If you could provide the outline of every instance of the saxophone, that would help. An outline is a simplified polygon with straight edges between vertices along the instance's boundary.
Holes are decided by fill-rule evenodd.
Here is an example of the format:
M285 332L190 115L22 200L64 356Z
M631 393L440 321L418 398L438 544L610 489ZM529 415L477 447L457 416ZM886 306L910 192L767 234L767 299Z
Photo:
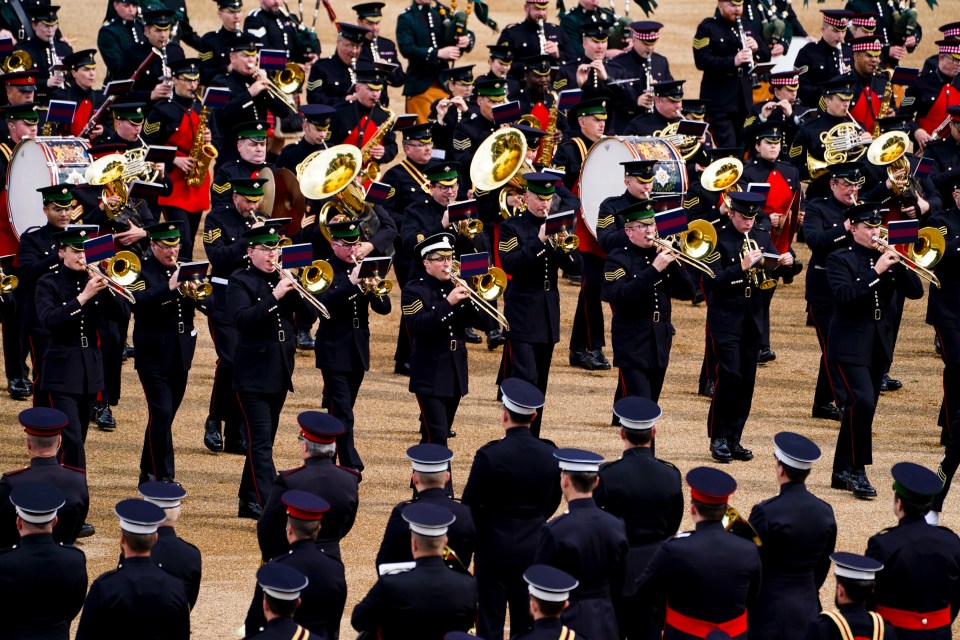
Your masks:
M888 69L883 72L887 77L887 82L885 86L880 105L874 121L872 133L874 140L881 135L879 120L891 107L894 91L892 79L893 73L893 69Z
M544 138L541 147L539 158L539 162L546 167L552 166L552 161L556 150L555 135L557 130L559 98L556 92L551 92L553 99L553 104L548 112L548 121L546 125Z
M203 136L206 129L206 122L209 109L205 105L200 112L196 132L194 136L189 156L195 160L193 168L185 175L187 186L199 186L204 182L208 173L210 162L218 156L218 151L212 144L203 142Z
M392 128L397 119L396 113L388 108L380 106L386 112L388 117L378 128L374 134L366 141L361 149L362 162L364 166L361 178L362 181L376 181L380 176L380 169L379 164L371 159L371 157L373 147L380 145L386 135Z

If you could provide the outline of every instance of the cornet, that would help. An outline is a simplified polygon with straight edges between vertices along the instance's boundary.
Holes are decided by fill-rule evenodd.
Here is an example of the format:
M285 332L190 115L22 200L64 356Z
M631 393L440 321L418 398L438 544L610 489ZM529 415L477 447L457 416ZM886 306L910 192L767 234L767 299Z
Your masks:
M392 281L376 277L362 278L357 285L364 294L373 294L378 297L382 297L388 295L392 289L393 285ZM354 254L352 258L355 265L359 266L363 262L358 260Z
M763 266L763 258L749 268L748 276L752 286L759 289L764 290L772 289L776 287L777 281L768 276ZM745 232L744 242L740 254L741 261L746 254L759 249L757 241L749 237L749 232Z
M205 300L211 296L213 292L213 286L209 282L203 281L208 277L206 275L195 280L184 281L179 284L177 290L182 296L191 298L196 301L200 301ZM178 269L183 263L178 261L176 264Z
M554 248L559 248L565 253L571 253L578 249L580 242L579 238L573 233L572 233L564 226L556 233L546 237L547 243Z
M482 232L484 228L483 222L475 218L468 218L456 222L453 226L456 232L472 240L474 238Z

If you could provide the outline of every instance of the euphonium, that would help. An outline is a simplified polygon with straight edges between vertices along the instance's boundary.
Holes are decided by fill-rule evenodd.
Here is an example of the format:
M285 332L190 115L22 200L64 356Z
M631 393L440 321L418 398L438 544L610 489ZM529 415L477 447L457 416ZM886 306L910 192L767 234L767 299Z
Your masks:
M906 193L916 198L914 182L910 175L910 163L905 155L909 148L910 142L909 137L906 133L898 131L890 131L880 136L870 144L867 150L867 158L870 163L879 166L885 166L892 190L898 196Z
M96 160L87 167L84 178L89 185L104 185L101 197L104 207L104 212L111 220L115 218L128 200L128 193L123 179L126 162L124 155L120 154L109 154ZM113 196L119 197L119 203L115 206L111 206L107 201Z
M661 130L654 131L653 136L660 138L673 144L681 154L685 161L689 160L701 149L701 144L697 137L681 135L677 133L680 121L669 124Z
M523 133L515 128L503 128L494 132L484 140L474 154L470 167L470 177L476 192L487 192L502 188L499 195L499 200L502 217L508 218L523 212L526 207L522 204L515 208L509 206L506 199L511 195L521 195L526 189L526 183L521 175L534 171L526 159L527 146Z
M377 181L380 176L380 168L378 163L372 160L372 151L373 147L380 145L387 133L389 133L397 119L396 113L388 108L380 106L388 115L386 120L380 125L374 134L365 143L361 151L361 156L364 167L362 174L362 180Z
M332 242L327 226L338 214L360 221L361 232L364 239L369 239L379 229L379 219L370 204L365 201L365 195L357 180L361 172L361 151L352 145L340 144L313 154L298 166L297 170L302 192L305 197L316 200L326 200L320 210L317 219L321 232L328 241Z
M218 156L218 152L215 146L204 142L203 137L206 130L206 122L209 109L205 105L200 111L196 132L194 136L190 153L190 157L194 159L195 163L192 169L186 176L186 182L188 186L199 186L205 181L209 168L210 162Z
M748 276L753 287L763 290L772 289L776 287L777 281L768 276L763 266L763 260L762 258L749 269ZM757 242L754 239L750 238L748 233L745 233L744 242L740 254L741 261L746 254L759 249Z

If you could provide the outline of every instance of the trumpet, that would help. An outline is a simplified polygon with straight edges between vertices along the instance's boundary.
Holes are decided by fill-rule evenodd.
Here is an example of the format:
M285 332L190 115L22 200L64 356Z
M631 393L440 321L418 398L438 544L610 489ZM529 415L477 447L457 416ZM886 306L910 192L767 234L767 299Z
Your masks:
M547 237L547 241L553 249L558 247L565 253L571 253L577 250L581 240L574 234L569 232L566 227L562 227L558 232Z
M473 302L479 305L479 308L494 319L507 330L511 329L507 319L491 302L497 299L504 293L507 282L506 272L496 267L490 268L487 273L476 278L476 290L468 283L459 276L461 263L454 261L450 267L444 270L451 278L454 283L467 289Z
M365 294L373 294L378 297L382 297L388 295L392 289L393 285L392 281L386 279L382 279L378 277L362 278L357 286ZM355 254L352 258L355 265L359 266L362 261L357 260Z
M484 228L483 222L475 218L468 218L454 223L453 227L456 231L458 233L472 240L474 238L482 232Z
M333 268L328 262L321 260L316 260L302 270L299 279L294 276L280 266L280 261L276 260L271 263L278 271L281 276L293 282L294 288L303 299L316 308L325 319L330 319L330 314L326 307L318 300L314 296L326 290L333 283Z
M920 248L912 244L906 257L887 242L887 229L879 226L877 235L871 238L883 252L891 251L895 253L904 267L912 271L920 278L939 288L941 285L938 278L930 269L936 265L942 257L946 246L945 238L937 229L930 227L923 228L918 233Z
M110 290L120 295L133 305L136 301L135 297L126 287L132 284L139 278L141 271L141 264L139 258L131 251L120 251L108 260L105 261L106 272L102 271L99 265L88 265L84 259L82 263L86 271L91 275L103 279Z
M774 289L778 282L768 276L762 264L762 259L757 263L750 267L748 274L750 280L753 287L763 290ZM749 232L746 232L740 255L741 258L748 253L759 249L757 241L749 237Z
M190 280L179 283L177 290L182 296L190 298L196 301L200 301L205 300L211 296L213 292L213 286L208 282L202 281L207 277L204 276L195 280ZM183 263L178 261L176 264L178 269Z
M687 245L682 243L679 249L672 243L658 237L658 236L648 233L647 238L651 240L654 244L675 255L677 259L701 271L710 277L715 278L714 272L708 265L689 255L685 251Z

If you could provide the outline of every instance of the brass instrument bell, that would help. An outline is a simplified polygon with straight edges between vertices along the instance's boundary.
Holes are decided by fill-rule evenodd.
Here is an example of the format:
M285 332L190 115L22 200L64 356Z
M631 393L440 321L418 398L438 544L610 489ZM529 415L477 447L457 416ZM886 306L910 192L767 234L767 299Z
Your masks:
M523 133L515 128L503 128L494 132L482 142L474 154L470 167L470 177L475 190L487 192L502 188L499 195L501 215L505 218L520 214L525 210L525 206L511 207L507 204L507 198L511 195L522 195L526 188L526 183L522 176L526 173L533 172L533 168L526 159L527 145Z
M141 262L138 256L134 253L130 251L119 251L115 255L104 262L104 271L106 276L115 283L123 287L128 287L138 280L142 271Z
M323 292L332 284L334 276L333 269L329 262L322 260L316 260L302 269L299 277L301 286L310 294L315 295Z
M701 261L713 252L717 243L717 232L713 225L707 221L698 219L690 222L687 230L679 234L680 249L682 253L691 258Z
M5 294L12 293L17 287L19 283L17 276L11 275L7 275L0 271L0 294Z

